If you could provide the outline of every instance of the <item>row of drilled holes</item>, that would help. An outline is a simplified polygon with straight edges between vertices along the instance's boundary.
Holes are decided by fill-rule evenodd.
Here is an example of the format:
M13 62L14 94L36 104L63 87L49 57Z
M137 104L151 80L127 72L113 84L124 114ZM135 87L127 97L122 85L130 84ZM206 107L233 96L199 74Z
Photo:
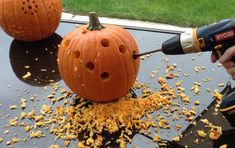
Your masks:
M91 71L95 69L95 66L93 62L87 62L86 64L86 68ZM109 79L109 73L108 72L104 72L100 75L101 79L105 80Z
M101 45L104 47L109 47L109 40L106 39L102 39L101 41ZM124 45L120 45L119 47L119 51L124 54L125 52L126 54L126 47ZM74 57L77 58L81 57L80 56L80 53L77 49L74 53ZM66 46L68 46L68 45L70 41L68 40L64 42L67 44Z
M87 62L86 64L86 68L91 71L95 69L95 66L93 62ZM101 45L104 47L109 47L110 44L108 39L102 39L101 41ZM100 75L101 79L106 80L110 77L109 73L108 72L104 72ZM124 45L120 45L119 47L119 51L124 54L126 51L126 47ZM80 53L79 50L75 50L74 55L75 58L79 58L80 57ZM68 46L69 43L68 42L70 42L68 39L67 42L68 43L66 46Z
M108 39L102 39L101 41L101 45L104 47L109 47L110 44ZM126 51L126 47L124 45L120 45L119 47L119 51L124 54Z
M31 1L29 0L22 2L23 6L24 5L21 9L23 10L21 11L25 11L24 14L28 14L28 13L25 7L24 7L28 1L29 2ZM34 0L32 2L35 8L37 9L38 7L38 5L36 5ZM29 10L33 9L33 6L29 5L28 8ZM32 12L29 14L33 15L34 13ZM34 12L37 13L37 10L34 10Z
M86 64L86 68L91 71L95 69L95 66L93 62L87 62ZM110 76L108 72L103 72L104 73L101 73L100 77L102 78L100 79L107 80L108 80Z
M75 50L74 55L75 58L79 58L80 57L80 53L79 50ZM125 53L124 50L126 50L124 46L120 46L119 49L119 50L121 53Z
M89 71L93 71L95 68L95 64L92 62L87 62L85 66L86 66L86 67ZM108 80L110 76L108 72L104 72L100 75L101 79L106 80ZM80 53L77 49L74 54L75 59L76 58L79 58L80 54Z
M49 10L51 10L47 13L54 15L52 14L56 14L56 9L54 3L51 3L51 6L49 6Z
M49 6L49 10L53 9L54 10L47 12L50 14L52 13L56 13L55 7L53 3L50 4L53 6ZM23 13L27 14L28 14L28 13L24 6L21 8L21 9L26 12ZM35 5L35 1L32 1L33 4L36 9L38 8L38 5ZM29 9L31 10L32 8L33 10L33 6L29 5L28 8ZM22 2L23 5L27 4L25 3L27 2ZM35 13L31 12L31 16L32 15ZM33 11L36 13L37 11L38 10ZM29 2L29 0L26 1Z

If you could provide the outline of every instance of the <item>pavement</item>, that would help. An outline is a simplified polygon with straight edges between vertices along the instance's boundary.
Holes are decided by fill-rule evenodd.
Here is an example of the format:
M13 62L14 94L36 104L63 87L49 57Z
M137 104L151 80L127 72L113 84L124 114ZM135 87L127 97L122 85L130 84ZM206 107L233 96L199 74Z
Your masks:
M99 17L101 23L106 24L113 24L123 26L127 26L143 28L150 29L156 29L160 31L175 32L185 32L191 29L191 28L182 27L166 24L157 23L141 21L131 20L123 19L113 18L103 17ZM62 15L61 20L66 21L88 22L89 20L88 16L76 15L69 13L63 12Z

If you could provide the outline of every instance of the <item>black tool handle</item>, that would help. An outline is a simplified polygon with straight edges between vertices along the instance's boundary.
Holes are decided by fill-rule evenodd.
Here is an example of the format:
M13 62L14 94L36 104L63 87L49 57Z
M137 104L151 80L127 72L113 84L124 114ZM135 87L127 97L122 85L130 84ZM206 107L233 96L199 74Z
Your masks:
M235 45L235 20L234 18L232 19L225 19L220 21L220 22L205 26L199 27L197 30L197 38L199 46L202 52L203 51L213 51L217 56L218 57L222 56L226 50L230 47ZM234 56L231 60L234 62L235 62L235 58Z

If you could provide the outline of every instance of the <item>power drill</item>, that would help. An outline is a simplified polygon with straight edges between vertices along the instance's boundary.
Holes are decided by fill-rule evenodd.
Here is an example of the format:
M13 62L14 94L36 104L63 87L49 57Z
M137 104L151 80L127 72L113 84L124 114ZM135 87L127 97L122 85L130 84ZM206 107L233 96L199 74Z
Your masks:
M235 45L235 19L224 19L217 23L211 24L213 25L203 26L198 28L192 29L192 31L184 33L178 36L176 36L168 40L162 44L162 52L166 54L185 54L189 53L202 52L210 51L214 52L219 58L229 47Z
M166 54L169 55L174 55L191 53L211 51L216 54L218 59L229 47L235 45L235 18L233 19L225 19L213 24L196 28L193 29L188 32L183 33L179 35L177 35L169 39L162 44L162 48L160 49L155 50L143 53L137 53L133 55L133 58L137 58L140 56L152 53L161 51ZM235 88L231 89L227 94L225 94L220 106L220 110L234 128L235 126ZM235 62L235 58L230 59L234 62Z
M164 42L163 41L162 47L163 48L143 53L135 54L133 56L134 58L138 58L140 56L152 53L161 51L166 54L169 55L185 54L189 53L202 52L210 51L214 52L217 56L218 58L230 47L234 45L235 45L235 18L233 19L225 19L213 24L196 28L193 29L189 31L173 37ZM235 61L235 58L231 60Z
M224 19L217 23L207 26L205 26L193 29L192 30L191 32L187 32L175 37L171 38L162 44L162 52L166 54L183 54L199 52L203 52L210 51L214 52L217 56L218 59L229 47L235 45L235 19ZM229 122L232 127L235 127L235 87L228 92L224 95L223 99L221 102L220 107L220 111L226 118ZM230 59L234 62L235 62L235 58Z

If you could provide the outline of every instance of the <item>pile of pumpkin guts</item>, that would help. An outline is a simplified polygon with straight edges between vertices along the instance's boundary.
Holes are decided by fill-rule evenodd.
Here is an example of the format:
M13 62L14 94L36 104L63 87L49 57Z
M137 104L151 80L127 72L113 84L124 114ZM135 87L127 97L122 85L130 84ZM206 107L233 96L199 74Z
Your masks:
M159 92L154 92L148 88L149 84L134 82L133 90L142 90L142 96L135 98L131 92L125 96L115 101L106 103L97 103L88 101L78 97L73 93L60 86L56 83L51 83L51 86L44 87L44 91L50 92L46 99L48 103L41 106L40 113L36 113L33 109L28 112L24 112L28 101L35 99L34 97L27 99L21 98L21 108L15 105L9 106L13 110L19 108L23 109L22 110L20 117L15 117L9 120L9 126L13 126L23 128L28 133L30 138L39 138L46 136L40 129L48 130L50 133L55 135L55 143L57 139L62 139L65 146L69 146L71 141L77 141L76 145L80 148L87 147L99 147L107 145L114 141L121 147L126 147L126 144L132 141L131 137L132 137L134 133L140 133L146 135L155 134L154 138L152 139L157 145L161 138L157 133L159 128L166 129L176 128L179 130L183 126L179 125L175 127L171 127L168 120L167 120L160 114L154 117L152 115L153 112L157 110L161 110L166 113L167 116L171 116L175 120L180 120L176 118L180 116L186 116L185 121L192 122L196 114L195 107L191 107L190 111L185 108L181 109L177 108L178 104L173 101L175 99L179 99L183 102L190 102L189 97L184 92L184 88L181 87L181 81L179 81L175 84L176 89L169 87L163 77L159 77L158 82L160 85ZM11 141L7 141L6 144L12 147L16 142L29 140L25 138L23 139L13 137ZM111 138L113 134L118 134L117 138L112 141L108 141L104 135L105 134L109 134ZM221 99L222 95L215 91L214 95L217 99ZM181 135L171 139L176 142L180 140ZM173 109L179 112L177 116L172 116L172 114ZM155 129L154 134L149 130L150 126ZM58 145L54 144L49 147L61 147ZM63 101L62 105L57 105L57 102L60 102ZM175 67L173 66L167 66L167 69ZM31 123L26 123L28 122L27 118L31 120ZM195 105L199 105L200 102L195 102Z

